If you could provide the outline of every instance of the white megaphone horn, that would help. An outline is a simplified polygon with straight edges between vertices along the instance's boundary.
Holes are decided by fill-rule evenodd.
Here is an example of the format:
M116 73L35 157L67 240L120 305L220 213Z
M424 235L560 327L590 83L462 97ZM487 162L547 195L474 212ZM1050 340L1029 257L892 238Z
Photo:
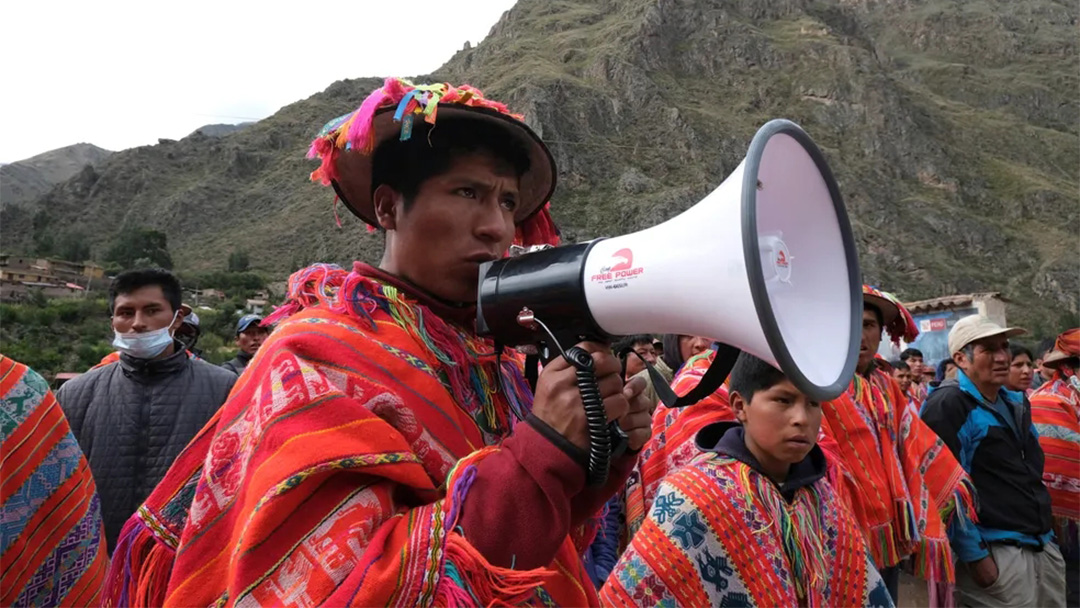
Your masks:
M546 342L535 321L540 320L565 347L585 338L605 338L641 333L698 335L744 350L778 367L805 394L820 401L835 398L846 389L853 375L860 343L862 306L861 275L849 220L835 181L819 149L799 126L787 120L771 120L757 132L742 163L723 183L696 205L663 224L635 233L521 255L484 265L480 271L478 330L505 345Z

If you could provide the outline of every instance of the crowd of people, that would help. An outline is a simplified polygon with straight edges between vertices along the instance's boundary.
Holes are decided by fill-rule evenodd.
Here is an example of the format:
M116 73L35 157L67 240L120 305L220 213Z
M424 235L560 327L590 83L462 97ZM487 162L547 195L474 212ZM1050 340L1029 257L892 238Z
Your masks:
M660 403L658 381L682 395L697 386L717 356L717 345L701 335L630 335L611 345L585 341L606 415L626 436L626 451L613 454L606 482L588 484L589 427L574 365L557 356L530 375L523 355L475 333L478 266L506 255L510 247L559 244L547 207L557 180L553 155L520 117L474 88L388 80L355 110L327 124L310 147L320 165L311 178L332 187L345 207L386 236L379 266L316 264L292 274L286 299L269 317L243 316L235 326L239 356L219 368L200 359L198 316L181 302L180 283L166 270L136 270L115 277L108 296L117 352L52 394L42 376L0 354L0 407L3 436L0 604L17 606L357 605L888 606L898 604L902 569L925 580L934 606L1075 606L1080 570L1080 329L1067 330L1030 351L1009 340L1025 333L977 315L960 319L948 333L949 357L933 366L910 347L894 362L878 356L882 339L911 344L919 332L906 308L890 293L864 285L861 341L855 373L843 395L825 403L809 398L778 368L748 352L740 354L725 385L692 406L677 408Z

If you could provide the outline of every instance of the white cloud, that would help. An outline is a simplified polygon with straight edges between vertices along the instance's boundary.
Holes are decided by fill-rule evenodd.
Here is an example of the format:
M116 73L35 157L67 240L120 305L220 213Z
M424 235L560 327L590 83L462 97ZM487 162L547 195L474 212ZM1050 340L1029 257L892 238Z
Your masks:
M3 61L4 94L0 99L0 162L10 162L81 141L114 150L155 143L159 137L181 138L203 124L242 122L266 117L284 105L319 92L336 80L368 76L413 75L434 71L467 41L475 44L484 37L513 0L371 2L367 0L271 3L248 0L193 0L183 3L111 1L58 1L7 2L0 13L0 55Z

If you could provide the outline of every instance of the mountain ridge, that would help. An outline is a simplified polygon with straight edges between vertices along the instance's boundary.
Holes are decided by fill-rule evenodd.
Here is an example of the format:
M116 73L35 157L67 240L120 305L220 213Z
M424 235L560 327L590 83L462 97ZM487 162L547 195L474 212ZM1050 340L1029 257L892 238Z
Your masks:
M28 203L41 196L53 186L71 178L85 166L100 163L113 152L88 143L78 143L42 153L26 159L0 165L0 205Z
M800 124L822 148L838 180L855 229L865 279L908 299L977 291L1001 291L1014 301L1009 316L1044 334L1076 319L1080 289L1078 142L1076 7L1048 0L891 1L595 0L587 2L521 0L498 21L482 43L464 48L433 74L415 79L471 83L520 112L550 146L561 171L552 211L568 242L638 230L675 216L716 187L740 162L755 131L770 118L787 117ZM43 195L36 203L54 210L51 218L21 218L26 242L37 231L69 232L77 219L88 229L96 255L106 247L109 235L128 222L164 230L180 267L223 267L230 250L247 250L256 269L281 274L310 261L377 261L382 242L339 206L341 229L335 227L332 191L305 181L315 164L302 158L311 138L324 122L353 109L382 79L343 80L241 131L214 138L196 134L182 140L123 151Z

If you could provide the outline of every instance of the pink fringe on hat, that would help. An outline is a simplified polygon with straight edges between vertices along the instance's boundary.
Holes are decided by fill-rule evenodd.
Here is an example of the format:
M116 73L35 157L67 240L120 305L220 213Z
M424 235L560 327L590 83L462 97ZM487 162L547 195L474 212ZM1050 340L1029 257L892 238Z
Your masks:
M311 180L326 185L337 179L337 158L342 150L351 149L365 155L372 154L375 146L373 125L376 112L383 108L401 105L405 99L407 104L397 110L404 115L423 116L425 121L434 123L439 103L449 103L489 109L522 121L524 116L510 112L505 104L485 98L480 90L470 85L453 86L447 83L417 86L406 80L390 77L385 80L383 85L371 93L354 112L337 118L326 124L311 144L306 157L320 160L320 166L310 174ZM555 246L560 243L560 233L550 214L549 202L543 208L517 226L514 244L525 246L546 244ZM369 233L376 231L376 227L368 226Z

